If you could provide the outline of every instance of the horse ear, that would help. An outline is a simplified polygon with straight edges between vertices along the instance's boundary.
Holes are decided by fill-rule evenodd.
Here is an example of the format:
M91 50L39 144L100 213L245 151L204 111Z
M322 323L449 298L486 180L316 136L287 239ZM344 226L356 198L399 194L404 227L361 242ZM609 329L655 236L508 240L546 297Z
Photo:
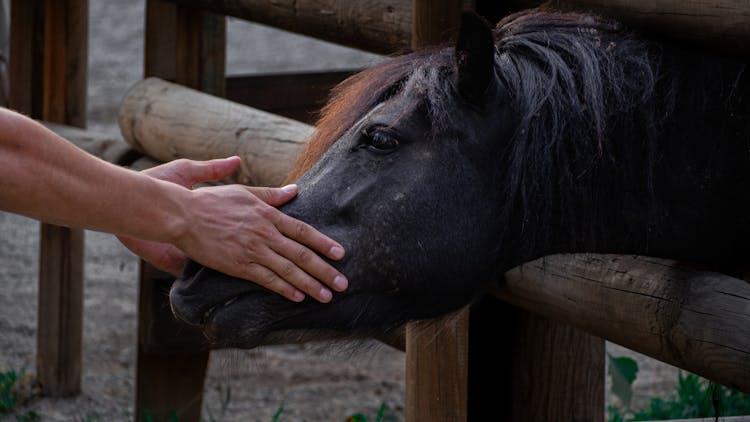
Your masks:
M455 51L455 57L457 68L457 85L459 93L465 100L477 105L481 104L483 96L492 80L492 76L494 72L494 39L489 25L483 18L473 12L463 12L461 19L461 25L457 40Z

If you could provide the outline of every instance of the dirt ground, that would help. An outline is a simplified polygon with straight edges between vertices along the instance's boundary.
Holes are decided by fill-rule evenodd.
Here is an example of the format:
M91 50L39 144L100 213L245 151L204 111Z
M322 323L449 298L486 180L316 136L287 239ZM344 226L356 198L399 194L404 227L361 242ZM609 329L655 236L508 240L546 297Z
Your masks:
M404 390L404 354L373 342L357 348L314 345L273 346L251 351L228 350L212 352L206 383L203 414L205 420L270 422L282 403L284 408L280 421L343 421L351 414L361 412L373 417L381 403L385 403L401 418L403 414ZM42 415L42 421L130 421L134 396L134 368L136 332L137 259L108 234L86 232L86 247L82 394L68 399L36 399L18 410L17 415L32 410ZM143 2L125 2L114 0L90 1L89 106L89 129L118 136L117 107L127 88L142 77ZM32 375L35 370L35 353L38 246L38 224L26 218L0 212L0 366L0 372L12 370ZM229 20L228 70L229 74L345 68L370 65L378 60L378 56L341 48L235 20ZM677 370L637 355L642 370L636 383L638 397L672 388ZM608 351L617 356L633 353L609 344ZM221 399L231 389L231 398L227 403Z

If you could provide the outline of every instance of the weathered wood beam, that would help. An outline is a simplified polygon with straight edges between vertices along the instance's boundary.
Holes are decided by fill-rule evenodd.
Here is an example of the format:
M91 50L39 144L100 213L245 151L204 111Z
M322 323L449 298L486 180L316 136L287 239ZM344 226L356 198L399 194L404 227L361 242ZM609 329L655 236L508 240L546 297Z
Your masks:
M242 0L169 0L189 7L204 8L216 12L268 25L337 43L381 53L390 53L411 46L411 25L413 10L409 1L402 0L362 1L343 2L330 0L264 1ZM618 19L632 26L641 27L689 42L721 49L726 52L743 54L750 51L750 3L742 0L719 0L708 2L701 0L553 0L548 3L560 9L598 12ZM539 0L510 0L516 9L537 6L545 2Z
M576 254L547 256L507 272L504 280L491 292L506 302L578 328L597 336L725 385L750 393L750 283L719 273L695 270L674 261L638 256Z
M592 11L615 18L633 27L639 27L677 39L738 55L750 53L750 2L743 0L715 0L711 1L699 0L551 0L547 4L563 10ZM510 0L518 7L533 7L544 2L539 0Z
M82 127L86 125L86 100L88 33L88 0L36 0L28 1L14 0L11 4L10 89L9 106L34 118ZM80 391L81 370L83 293L83 234L81 230L42 224L40 231L40 251L37 347L37 378L45 394L55 396L71 395Z
M140 264L138 303L138 343L136 377L136 394L134 419L139 422L147 413L156 420L169 420L173 411L183 422L196 422L200 420L204 379L209 353L203 346L203 338L198 329L177 323L170 311L166 294L174 279L141 259ZM144 55L144 76L163 78L222 97L225 91L226 18L203 10L185 8L160 0L147 0ZM132 165L146 167L152 164L142 158Z
M183 6L206 9L214 12L255 22L345 45L379 53L390 53L410 46L411 24L411 2L403 0L352 1L318 0L275 1L267 0L170 0Z
M125 139L136 149L160 161L169 161L177 158L210 159L237 155L244 159L237 180L243 184L276 186L282 183L300 151L304 139L312 133L312 127L296 121L261 111L155 78L148 78L135 85L124 98L120 110L120 126Z

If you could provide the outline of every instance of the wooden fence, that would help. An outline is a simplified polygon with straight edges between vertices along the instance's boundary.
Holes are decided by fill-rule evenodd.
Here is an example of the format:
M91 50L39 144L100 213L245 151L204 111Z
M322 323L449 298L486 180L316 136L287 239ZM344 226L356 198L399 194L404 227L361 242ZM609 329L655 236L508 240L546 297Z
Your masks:
M604 420L604 338L750 393L750 287L746 282L720 274L694 270L674 262L642 257L575 255L546 257L513 270L473 308L433 321L412 323L406 328L408 421L461 421L494 414L500 420ZM228 85L252 85L257 78L227 79L225 75L225 15L236 16L380 53L444 41L456 27L460 9L470 3L481 13L502 13L511 8L488 1L467 2L458 0L325 1L297 0L293 9L279 2L240 0L146 0L145 77L156 77L207 93L202 94L156 79L147 79L135 87L123 104L121 123L136 150L147 151L163 161L180 156L210 158L226 155L222 142L202 144L201 130L238 125L222 113L203 117L186 132L138 106L139 99L150 98L177 120L197 111L192 107L210 103L211 110L228 110L243 116L242 126L255 125L242 136L226 137L268 155L275 138L300 140L311 128L297 123L274 125L282 118L222 100ZM85 127L87 0L12 0L11 8L10 107L50 122ZM200 419L200 395L208 356L198 332L178 327L164 304L171 277L142 262L140 274L136 416L147 407L157 418L166 417L170 409L181 409L180 422ZM79 231L44 225L41 246L38 375L46 393L58 396L79 391L81 358L82 238ZM676 37L743 52L750 43L750 2L719 0L708 3L699 0L619 1L558 1L564 7L601 8L634 25L665 30ZM349 72L320 75L266 76L263 83L322 80L296 103L279 106L271 97L241 99L290 115L319 104L328 87ZM138 154L115 143L93 141L87 133L54 126L89 151L119 164L133 163ZM242 174L243 180L261 184L278 183L283 167L254 167ZM198 96L199 100L156 98L148 91L155 86L167 87L171 95ZM293 155L297 145L293 143L283 154ZM168 144L154 143L154 135Z

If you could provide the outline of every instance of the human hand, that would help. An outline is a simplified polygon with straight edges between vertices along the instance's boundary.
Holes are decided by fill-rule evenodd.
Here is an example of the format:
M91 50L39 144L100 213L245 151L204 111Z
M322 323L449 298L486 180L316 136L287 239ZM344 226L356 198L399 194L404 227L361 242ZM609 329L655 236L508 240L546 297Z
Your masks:
M234 173L242 162L237 156L229 158L204 161L196 161L184 159L178 159L140 172L155 178L174 183L191 190L195 184L223 179ZM185 253L171 244L145 240L127 236L117 236L121 243L134 253L155 267L176 276L180 275L187 259Z
M175 246L127 238L121 239L127 246L159 268L175 273L181 270L186 254L202 264L231 275L251 280L294 301L302 301L305 292L322 302L328 302L333 295L318 280L338 291L346 289L348 282L344 276L312 251L317 251L331 259L341 259L345 253L343 247L308 225L284 214L274 208L293 198L299 189L294 185L279 189L230 185L195 189L190 202L185 233L176 240ZM190 188L196 183L224 178L235 171L240 164L239 157L201 162L179 160L147 170L148 175Z

